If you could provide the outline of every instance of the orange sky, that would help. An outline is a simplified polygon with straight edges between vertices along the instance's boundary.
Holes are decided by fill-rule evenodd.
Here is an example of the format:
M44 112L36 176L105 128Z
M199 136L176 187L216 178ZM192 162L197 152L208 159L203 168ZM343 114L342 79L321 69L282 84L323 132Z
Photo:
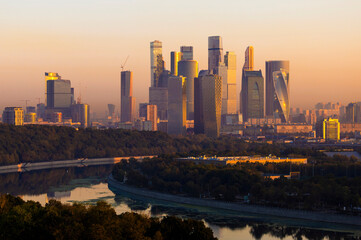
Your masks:
M336 0L300 1L283 0L233 1L191 1L139 0L123 1L107 0L73 1L67 0L56 3L44 0L32 1L22 0L2 4L0 10L0 110L7 106L25 106L24 99L32 100L28 105L36 105L40 96L43 102L45 85L44 72L50 71L57 72L65 79L71 80L77 96L81 93L83 102L89 103L93 111L103 114L108 103L114 103L119 109L120 67L121 63L130 56L125 68L134 72L134 94L138 103L148 101L148 88L150 84L150 69L149 42L157 39L163 42L163 54L168 68L170 51L178 51L181 45L193 45L195 59L199 61L200 69L207 69L207 36L217 35L222 36L224 51L234 51L237 55L237 63L240 69L243 65L245 48L249 45L253 45L255 50L255 66L264 71L265 60L290 60L291 107L311 107L318 101L337 101L345 104L352 101L360 101L361 75L361 1L357 0L340 1ZM240 70L237 79L240 84Z

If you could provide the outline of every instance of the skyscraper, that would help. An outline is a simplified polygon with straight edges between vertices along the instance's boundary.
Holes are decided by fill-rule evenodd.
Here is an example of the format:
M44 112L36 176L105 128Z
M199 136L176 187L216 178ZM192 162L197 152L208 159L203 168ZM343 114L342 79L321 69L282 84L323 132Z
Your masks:
M261 70L258 71L243 71L242 84L242 105L243 121L247 121L248 118L264 118L264 79Z
M151 73L151 87L157 87L158 85L158 80L160 75L164 69L164 63L162 53L162 42L156 40L150 43L150 53Z
M243 68L243 70L249 71L253 71L254 67L254 50L253 46L248 46L245 52L245 62Z
M359 123L361 120L361 108L360 104L356 103L350 103L346 108L346 122L349 123Z
M149 104L148 106L147 104L147 116L146 120L151 122L152 124L152 131L157 131L157 119L158 121L157 112L157 105L153 105Z
M194 87L194 78L198 77L198 62L194 60L183 60L178 62L178 75L186 78L186 82L187 100L187 120L194 120L194 94L195 96Z
M193 46L182 46L181 45L180 50L182 54L182 56L181 60L193 60Z
M157 106L157 116L158 116L160 120L165 120L167 119L168 99L168 88L166 87L150 87L149 90L149 103Z
M133 72L129 71L122 71L121 74L121 122L131 122L134 120L135 116L135 99L132 95L132 94Z
M194 84L195 98L195 109L194 129L195 133L200 134L205 134L210 137L214 137L214 138L219 136L221 120L222 91L222 79L217 75L208 74L204 73L200 74L199 78L195 78Z
M218 75L222 77L222 83L223 81L222 90L222 114L233 114L237 112L237 108L236 77L236 55L232 52L227 52L225 56L224 57L224 64L220 64L219 68L218 69Z
M52 72L45 72L45 104L47 101L47 81L50 80L56 80L61 79L61 77L58 73Z
M287 82L287 86L289 83L289 61L266 61L266 74L265 78L266 82L265 91L265 106L266 106L265 110L266 116L274 116L274 114L275 108L274 110L275 102L274 104L275 96L275 92L274 83L273 72L280 71L281 69L285 72L287 73L287 80L284 81ZM290 98L289 91L288 93L288 98Z
M78 103L76 104L74 104L71 106L71 110L72 122L80 122L81 126L82 127L86 128L90 126L90 120L89 116L90 108L88 104L84 104Z
M285 122L289 122L290 109L289 88L289 83L288 72L287 72L282 69L278 71L273 72L273 80L275 92L274 99L274 116L277 118L281 118L281 121L285 123Z
M324 119L323 124L323 140L324 138L327 142L328 140L335 141L339 141L340 139L340 124L338 120L339 119L335 119L329 118L328 119Z
M72 99L73 97L71 88L71 84L70 80L63 80L60 79L56 80L48 80L47 83L47 108L69 108L72 103Z
M186 112L187 106L186 102L187 98L186 93L186 81L185 77L179 76L170 76L168 83L168 116L167 133L175 135L181 135L185 133L186 127Z
M208 70L209 70L211 74L217 74L219 63L222 63L223 61L223 53L222 38L219 36L210 36L208 39Z
M178 76L178 62L182 60L182 54L183 53L179 52L172 51L171 54L171 75Z

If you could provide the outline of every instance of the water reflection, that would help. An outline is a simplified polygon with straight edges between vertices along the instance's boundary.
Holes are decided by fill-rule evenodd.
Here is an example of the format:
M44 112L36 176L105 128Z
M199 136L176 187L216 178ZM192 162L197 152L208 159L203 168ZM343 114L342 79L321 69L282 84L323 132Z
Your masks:
M207 225L211 227L215 234L220 239L300 239L304 238L311 239L349 239L351 238L360 239L361 232L357 227L334 225L330 224L320 223L247 214L240 214L229 211L213 209L174 203L141 197L139 196L113 190L106 183L107 176L111 173L112 165L104 165L102 166L76 167L59 169L42 170L38 171L18 173L0 174L0 193L8 193L22 196L24 200L34 200L45 204L49 198L56 198L64 203L81 202L89 204L94 204L100 200L104 200L113 206L118 214L129 211L134 211L152 216L176 215L185 218L191 218L205 221Z

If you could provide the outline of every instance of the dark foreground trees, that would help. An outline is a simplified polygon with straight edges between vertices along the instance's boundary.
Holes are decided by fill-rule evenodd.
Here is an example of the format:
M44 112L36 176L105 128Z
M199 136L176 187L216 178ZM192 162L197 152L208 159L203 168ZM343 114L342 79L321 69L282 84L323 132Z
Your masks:
M153 239L158 240L165 239L184 240L188 239L197 240L215 239L211 229L205 226L203 222L194 220L183 220L179 218L170 216L160 219L148 217L134 213L125 213L117 215L110 205L104 202L99 202L94 206L86 206L81 204L65 205L52 199L44 208L38 202L30 201L26 202L19 198L8 195L2 195L0 198L0 239L65 239L69 240L74 239L81 240L94 239L105 240L109 239L149 240Z

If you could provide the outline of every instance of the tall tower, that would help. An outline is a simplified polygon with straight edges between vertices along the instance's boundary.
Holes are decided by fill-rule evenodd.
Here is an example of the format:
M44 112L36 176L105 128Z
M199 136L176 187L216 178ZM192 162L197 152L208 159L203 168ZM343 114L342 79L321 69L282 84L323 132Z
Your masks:
M158 79L160 75L164 68L164 63L162 53L162 42L156 40L150 43L150 53L151 73L151 87L157 87L157 85Z
M281 121L285 123L290 121L289 120L290 110L289 87L289 83L288 72L282 69L278 71L273 72L273 80L275 92L274 93L274 116L278 118L281 118Z
M220 132L221 116L222 94L222 79L217 75L207 74L203 74L196 78L194 84L196 94L195 97L195 114L194 129L195 133L200 134L205 134L209 137L218 137Z
M237 113L237 104L236 81L236 55L232 52L227 52L225 56L224 57L224 64L219 65L218 75L222 77L222 83L223 81L222 90L222 114L233 114Z
M183 60L178 62L178 76L182 76L186 78L186 85L187 105L187 119L190 120L194 120L194 97L195 93L194 88L194 78L198 77L198 62L194 60Z
M179 52L172 51L171 54L171 75L178 76L178 62L182 60L182 54L183 53Z
M180 50L182 54L182 58L180 59L185 60L193 60L193 46L182 46L181 45Z
M129 71L122 71L121 74L121 122L131 122L134 120L135 114L135 99L132 95L133 72Z
M211 74L217 74L219 64L223 62L223 53L222 38L219 36L210 36L208 39L208 70L209 70Z
M181 135L185 133L186 127L186 111L187 107L186 102L187 98L186 93L186 81L185 77L179 76L170 76L168 83L168 118L167 133L175 135Z
M266 116L274 116L275 109L274 108L275 92L274 81L274 77L273 73L282 69L282 71L286 72L287 74L285 82L287 83L287 87L288 89L289 81L289 61L266 61L266 67L265 80L266 84L265 91L265 106L266 106L265 110ZM288 90L288 99L290 99L290 94Z
M253 46L248 46L245 52L245 62L243 68L243 70L249 71L253 71L254 67L254 50Z
M243 120L246 121L250 118L264 118L264 79L261 70L258 71L243 71L242 86L242 108Z
M47 103L47 81L50 80L57 80L61 79L61 77L58 73L52 72L45 72L45 103Z

